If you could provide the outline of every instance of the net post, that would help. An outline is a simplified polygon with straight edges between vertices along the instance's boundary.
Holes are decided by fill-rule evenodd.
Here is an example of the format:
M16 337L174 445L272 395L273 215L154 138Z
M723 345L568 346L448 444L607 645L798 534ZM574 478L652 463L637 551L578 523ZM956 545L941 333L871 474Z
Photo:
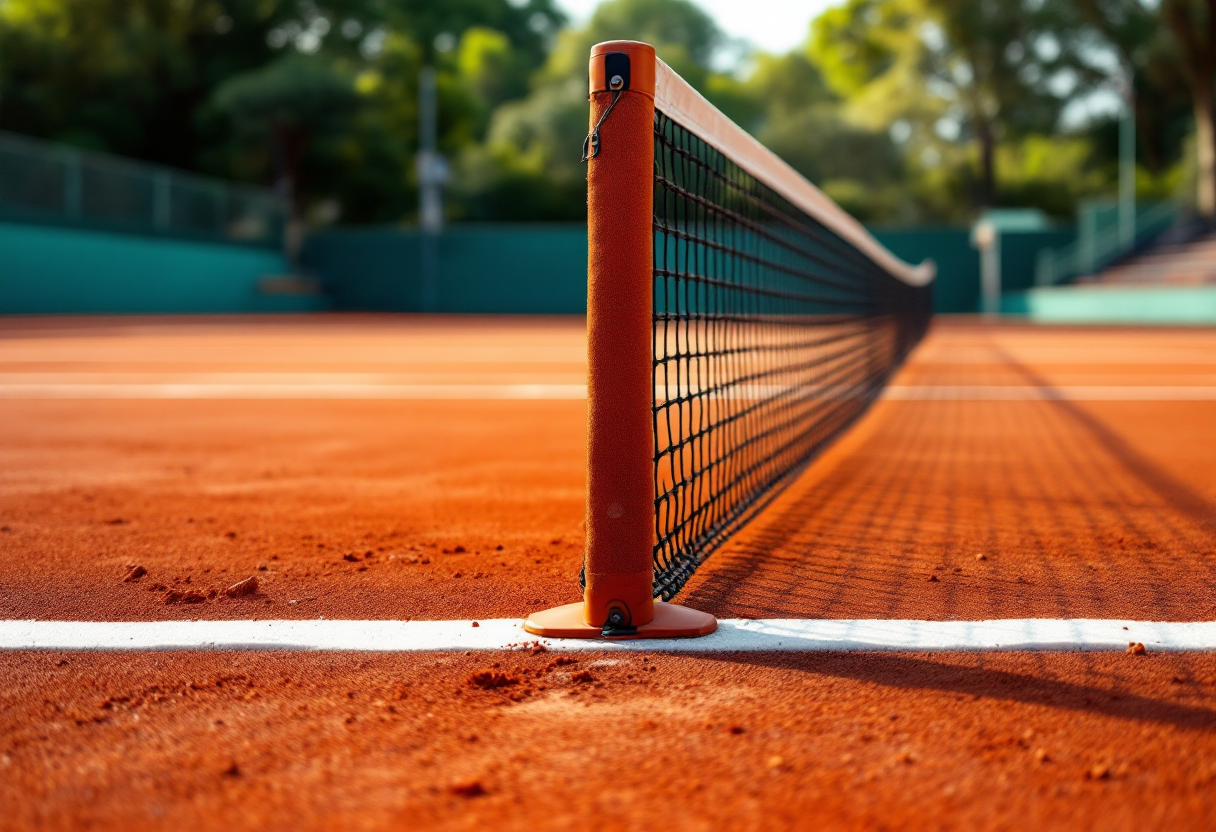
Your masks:
M585 576L584 601L533 614L524 625L533 634L560 637L675 637L707 634L717 628L713 616L653 599L654 485L653 237L655 50L645 43L614 41L595 45L590 55L590 129L583 155L588 165L588 435Z
M588 161L588 439L584 618L590 626L602 625L615 615L624 627L645 625L653 619L653 443L651 417L654 396L652 338L654 49L644 44L612 42L593 47L590 63L591 126L600 125L595 156ZM614 92L613 81L627 88Z

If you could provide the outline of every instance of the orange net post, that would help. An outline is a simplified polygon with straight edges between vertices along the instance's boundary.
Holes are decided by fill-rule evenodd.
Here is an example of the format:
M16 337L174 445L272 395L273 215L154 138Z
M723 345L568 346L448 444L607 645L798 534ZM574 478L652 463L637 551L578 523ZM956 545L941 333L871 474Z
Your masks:
M588 455L584 602L535 613L524 624L529 633L556 637L669 637L707 634L717 627L712 615L653 600L654 495L653 226L655 50L647 44L616 40L594 46L590 62L591 132L583 149L588 168Z

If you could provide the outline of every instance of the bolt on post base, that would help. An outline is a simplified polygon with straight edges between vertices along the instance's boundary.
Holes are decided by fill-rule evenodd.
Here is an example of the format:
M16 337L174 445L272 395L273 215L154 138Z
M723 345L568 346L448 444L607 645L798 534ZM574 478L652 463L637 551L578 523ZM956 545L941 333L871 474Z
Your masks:
M654 602L654 618L649 623L630 628L625 632L606 634L605 626L588 624L584 617L585 603L578 602L534 613L524 622L524 629L534 635L552 638L573 638L614 640L694 637L711 634L717 629L717 622L713 615L682 606L663 602Z

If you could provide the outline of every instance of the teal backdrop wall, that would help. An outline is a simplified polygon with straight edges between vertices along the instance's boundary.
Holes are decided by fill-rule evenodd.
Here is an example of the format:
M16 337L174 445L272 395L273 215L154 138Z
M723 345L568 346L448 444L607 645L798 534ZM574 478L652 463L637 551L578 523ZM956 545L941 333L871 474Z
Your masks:
M439 236L439 271L434 312L584 313L586 308L586 226L580 225L539 225L455 226ZM307 273L320 280L337 310L421 311L423 297L420 237L416 232L393 227L323 231L310 236L301 259ZM939 265L934 304L938 312L976 312L979 294L979 259L966 228L875 229L875 236L901 258L916 264L929 257Z
M0 314L55 314L226 313L317 310L327 307L327 301L319 295L265 295L258 290L262 279L289 274L290 270L282 254L269 249L235 244L198 242L20 223L0 223Z
M537 225L455 226L438 237L438 271L431 311L476 313L581 314L585 312L587 240L585 225ZM370 311L419 311L423 310L422 241L416 232L392 227L327 231L309 236L301 257L305 270L320 281L336 309Z
M894 229L877 227L870 229L874 236L895 254L908 262L917 263L928 257L936 261L938 269L934 289L934 306L937 313L976 313L980 306L980 266L979 251L971 245L971 230L959 227ZM1034 286L1036 260L1040 250L1068 245L1076 238L1075 230L1063 228L1035 231L1004 232L1001 236L1001 267L1002 289L1004 293L1020 292Z
M928 259L933 259L937 267L937 274L934 285L934 310L938 313L972 313L977 311L979 302L979 252L970 245L970 231L964 228L919 228L901 229L876 227L870 229L876 238L893 253L907 262L916 264Z
M1036 260L1040 250L1062 247L1076 240L1076 230L1069 228L1058 228L1049 230L1033 231L1009 232L1001 234L1001 260L1002 294L1024 291L1034 286Z
M177 313L225 313L316 310L423 311L422 243L417 232L393 227L327 230L310 235L301 256L300 270L324 291L313 295L264 295L264 280L291 273L283 255L267 248L220 242L204 242L21 223L0 223L0 314ZM586 234L584 225L504 225L448 228L437 240L438 275L429 310L454 313L583 314L586 304ZM939 266L934 293L937 312L975 313L979 294L979 259L966 228L895 229L878 227L872 233L898 256L914 264L931 257ZM1003 235L1002 254L1004 287L1011 292L1031 286L1035 256L1042 247L1068 242L1071 231Z

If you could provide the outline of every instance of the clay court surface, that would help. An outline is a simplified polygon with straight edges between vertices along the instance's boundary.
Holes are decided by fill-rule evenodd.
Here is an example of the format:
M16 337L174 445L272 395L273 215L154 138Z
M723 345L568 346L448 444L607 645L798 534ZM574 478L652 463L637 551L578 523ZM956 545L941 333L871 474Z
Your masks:
M558 654L530 648L504 653L166 652L0 652L0 828L203 829L287 828L692 829L1202 829L1216 825L1216 653L1048 653ZM516 619L538 608L575 600L582 541L585 364L582 319L369 317L255 319L3 319L0 331L0 618L98 621L194 619ZM1186 622L1216 620L1216 332L1202 330L1049 328L940 319L881 401L739 537L706 563L678 600L723 617L900 619L1109 618ZM252 576L258 590L230 599L222 590Z

